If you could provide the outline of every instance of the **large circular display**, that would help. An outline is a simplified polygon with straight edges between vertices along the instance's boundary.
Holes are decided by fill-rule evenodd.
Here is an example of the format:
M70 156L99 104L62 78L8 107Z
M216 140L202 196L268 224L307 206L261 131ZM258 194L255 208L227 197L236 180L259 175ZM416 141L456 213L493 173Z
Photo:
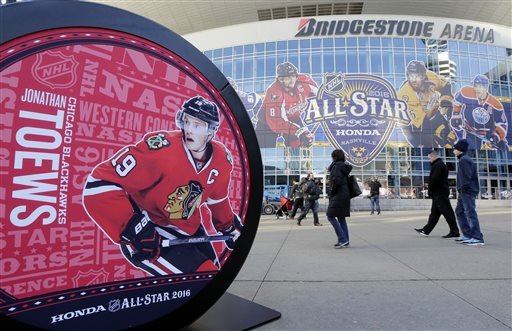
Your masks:
M37 327L55 329L121 329L164 321L172 329L179 329L197 319L223 294L242 266L256 233L262 196L261 159L251 123L238 97L221 73L198 51L174 33L140 17L114 8L89 3L41 1L1 6L3 44L0 49L1 129L2 143L0 150L2 171L0 203L2 221L0 229L0 312L11 320Z

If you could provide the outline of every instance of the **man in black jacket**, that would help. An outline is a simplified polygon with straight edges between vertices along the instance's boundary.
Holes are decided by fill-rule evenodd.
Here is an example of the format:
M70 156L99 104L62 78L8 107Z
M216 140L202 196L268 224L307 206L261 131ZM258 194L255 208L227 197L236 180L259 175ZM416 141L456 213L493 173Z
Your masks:
M304 198L304 209L299 216L297 220L297 225L301 226L301 222L305 217L311 208L313 212L314 224L316 226L323 226L319 221L318 215L318 211L319 205L318 200L321 194L321 190L315 181L314 175L311 172L308 176L308 180L305 185L303 190Z
M294 184L291 191L290 197L293 201L293 208L291 213L290 216L291 219L294 219L298 209L300 208L302 213L304 209L303 187L306 183L306 178L302 178L302 181L299 182L297 179L294 179Z
M381 185L378 179L376 177L369 183L370 189L371 210L371 215L373 215L376 208L378 214L382 213L381 212L379 199L380 189Z
M431 165L428 189L428 194L432 199L432 203L431 212L429 216L428 222L423 228L414 230L427 237L436 225L441 215L443 215L449 225L450 231L447 235L443 236L443 238L459 238L459 233L454 212L449 199L448 168L440 158L437 151L433 150L428 155Z

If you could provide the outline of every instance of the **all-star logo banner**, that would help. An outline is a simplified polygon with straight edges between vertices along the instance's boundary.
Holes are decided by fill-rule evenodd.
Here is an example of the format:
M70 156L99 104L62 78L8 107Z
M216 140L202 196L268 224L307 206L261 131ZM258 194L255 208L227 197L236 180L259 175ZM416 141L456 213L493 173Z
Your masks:
M398 99L396 91L388 81L380 77L366 74L353 74L329 73L324 75L323 82L319 89L317 96L309 99L304 121L307 125L318 123L322 125L328 139L333 146L344 151L348 162L356 166L364 166L370 163L380 152L386 144L395 126L400 125L409 125L410 121L407 110L407 104L402 100Z

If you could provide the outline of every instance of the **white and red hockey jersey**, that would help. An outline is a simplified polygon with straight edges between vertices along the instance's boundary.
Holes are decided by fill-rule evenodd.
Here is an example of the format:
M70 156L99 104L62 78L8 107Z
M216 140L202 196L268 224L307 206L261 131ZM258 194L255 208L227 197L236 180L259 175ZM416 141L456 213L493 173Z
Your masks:
M205 202L212 213L212 222L217 231L224 231L233 225L233 213L228 196L228 191L233 164L231 154L222 143L215 141L209 142L207 153L209 157L204 164L197 164L184 144L181 130L171 132L149 132L138 144L128 146L117 152L113 157L97 166L90 175L84 190L83 203L90 216L106 233L114 242L119 242L121 233L135 211L145 211L153 222L161 226L166 227L185 235L193 235L201 225L201 214L198 208Z
M270 129L275 133L287 135L295 135L298 129L304 126L300 116L307 106L307 98L315 96L318 90L316 83L308 76L302 74L298 74L295 86L287 92L277 80L269 86L266 93L260 114L262 110L265 117L260 119L265 121Z

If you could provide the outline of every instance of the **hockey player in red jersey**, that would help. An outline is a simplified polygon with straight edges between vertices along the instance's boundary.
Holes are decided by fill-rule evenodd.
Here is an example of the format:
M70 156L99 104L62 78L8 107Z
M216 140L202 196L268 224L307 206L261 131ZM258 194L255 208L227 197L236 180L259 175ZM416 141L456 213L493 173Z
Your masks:
M143 139L134 145L127 146L96 167L88 178L83 195L84 206L90 216L113 241L120 244L122 252L132 264L154 275L175 274L219 270L219 262L211 242L197 239L208 238L203 223L200 206L206 204L211 213L213 227L224 237L227 248L232 249L242 227L240 219L233 211L228 196L228 191L233 164L231 154L222 143L213 140L220 123L217 105L197 95L185 102L176 116L177 126L182 130L147 133ZM173 242L185 242L190 239L191 243L173 246Z
M285 159L288 163L287 168L293 170L299 169L299 160L302 160L304 169L310 169L310 156L311 152L309 148L313 143L313 135L303 122L301 116L308 104L307 98L316 96L318 88L315 82L308 76L303 74L299 74L296 67L292 64L288 62L280 63L276 68L276 80L267 88L266 95L257 115L257 131L260 147L264 148L268 147L272 148L276 147L276 142L278 138L283 140L285 147Z
M307 106L307 98L315 96L318 90L316 83L308 76L303 74L299 74L296 67L287 61L278 65L276 69L277 77L275 81L267 88L266 95L258 114L258 132L262 133L261 138L260 147L276 147L276 137L282 136L284 139L285 146L294 147L310 147L313 141L313 137L311 133L303 123L301 118L301 114Z

